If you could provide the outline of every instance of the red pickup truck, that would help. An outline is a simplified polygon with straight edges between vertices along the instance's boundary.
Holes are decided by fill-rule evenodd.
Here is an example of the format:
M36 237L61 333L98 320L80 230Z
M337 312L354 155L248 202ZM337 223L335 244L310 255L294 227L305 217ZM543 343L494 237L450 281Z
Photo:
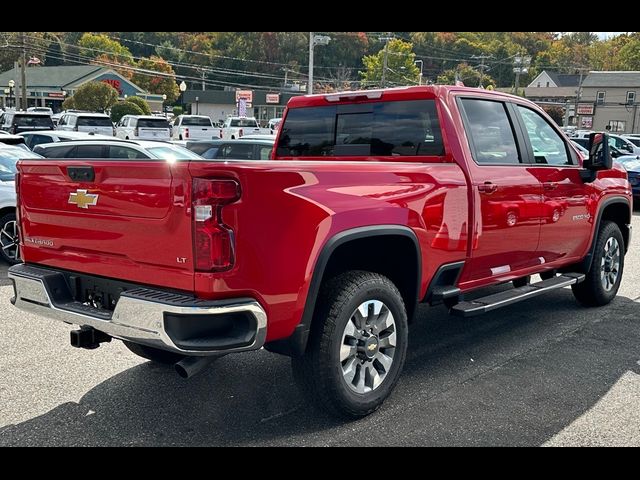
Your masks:
M631 233L632 195L625 171L611 162L606 133L593 134L589 158L582 158L550 118L537 105L518 97L471 88L428 86L295 97L289 102L272 158L266 161L187 161L55 159L21 161L17 181L23 264L11 268L16 307L82 327L71 334L72 345L89 349L113 338L121 339L135 353L156 362L175 363L180 375L190 376L219 355L262 348L291 356L294 375L313 401L331 412L351 417L363 416L377 409L396 385L405 360L410 323L420 302L444 303L453 315L472 316L571 285L577 301L588 306L607 305L617 294ZM481 288L512 282L511 288L483 295ZM543 280L531 284L532 274L540 274Z

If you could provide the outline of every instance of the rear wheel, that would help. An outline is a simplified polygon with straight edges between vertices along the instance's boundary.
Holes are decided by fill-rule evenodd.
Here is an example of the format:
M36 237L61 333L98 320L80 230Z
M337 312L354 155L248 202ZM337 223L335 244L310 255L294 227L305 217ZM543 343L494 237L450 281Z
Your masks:
M18 227L15 213L9 213L0 218L0 258L11 265L17 264L21 262L19 243Z
M406 356L408 327L406 310L401 294L389 279L379 274L361 271L351 271L338 276L327 283L323 288L314 319L307 349L304 356L291 359L294 375L308 400L331 414L353 418L365 416L376 410L390 394L398 381Z
M166 365L172 365L178 362L184 358L184 356L179 354L131 342L123 341L123 342L128 349L135 354L156 363Z
M586 275L585 281L571 287L578 302L586 306L602 306L608 304L616 295L620 285L624 267L624 241L620 229L616 223L609 221L603 221L600 227L596 241L593 260L589 271Z

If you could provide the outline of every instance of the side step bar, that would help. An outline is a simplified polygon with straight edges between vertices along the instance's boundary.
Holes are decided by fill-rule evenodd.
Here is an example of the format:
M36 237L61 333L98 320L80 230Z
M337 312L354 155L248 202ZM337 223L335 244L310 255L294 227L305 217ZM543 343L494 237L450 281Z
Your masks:
M451 308L450 313L457 316L470 317L478 315L534 297L538 296L553 290L579 283L585 280L585 275L581 273L564 273L562 275L536 283L494 294L473 300L460 302Z

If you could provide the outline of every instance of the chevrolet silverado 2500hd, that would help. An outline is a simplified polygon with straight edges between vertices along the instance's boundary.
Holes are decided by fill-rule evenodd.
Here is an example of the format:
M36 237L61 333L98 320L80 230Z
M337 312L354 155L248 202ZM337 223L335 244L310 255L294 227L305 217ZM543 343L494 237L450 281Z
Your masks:
M536 104L510 95L462 87L427 86L294 97L289 102L270 161L152 160L24 160L16 180L23 264L11 268L16 307L82 327L71 334L73 345L90 349L114 338L122 340L135 353L156 362L175 363L182 376L189 376L218 355L262 348L291 356L294 374L309 397L327 410L351 417L363 416L377 409L397 384L405 359L410 324L419 302L444 303L453 315L474 316L570 285L579 303L590 307L608 304L618 292L631 233L632 196L625 170L611 163L606 133L592 134L589 158L582 158L552 120ZM481 288L512 281L512 288L482 296ZM542 281L531 283L532 274L541 274Z

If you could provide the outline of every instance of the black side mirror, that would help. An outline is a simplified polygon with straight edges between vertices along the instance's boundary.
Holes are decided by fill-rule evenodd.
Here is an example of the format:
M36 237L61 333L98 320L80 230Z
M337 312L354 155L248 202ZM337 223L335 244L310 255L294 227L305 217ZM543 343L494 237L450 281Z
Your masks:
M609 135L606 133L590 133L588 148L589 152L589 158L583 162L583 166L587 169L593 171L611 169L613 164L613 160L611 155L609 143Z

